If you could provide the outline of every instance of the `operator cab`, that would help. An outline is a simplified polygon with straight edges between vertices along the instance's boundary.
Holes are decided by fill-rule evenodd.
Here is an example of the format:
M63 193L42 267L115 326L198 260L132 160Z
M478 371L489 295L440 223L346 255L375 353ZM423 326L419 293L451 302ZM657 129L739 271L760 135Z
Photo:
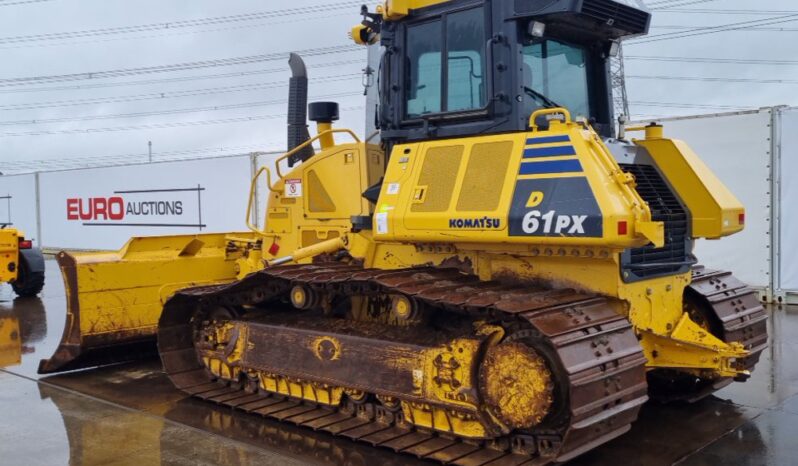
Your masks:
M380 24L381 44L385 47L380 69L380 105L377 116L383 139L388 143L529 130L529 116L536 110L545 107L566 107L575 119L581 118L590 122L596 131L609 138L612 134L613 123L609 60L621 38L647 33L650 13L610 0L481 0L452 0L409 11L407 16Z

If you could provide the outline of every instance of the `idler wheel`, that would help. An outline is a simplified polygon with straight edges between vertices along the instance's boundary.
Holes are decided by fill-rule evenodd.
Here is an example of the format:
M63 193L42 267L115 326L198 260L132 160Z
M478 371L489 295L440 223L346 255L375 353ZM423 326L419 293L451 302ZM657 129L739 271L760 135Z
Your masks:
M290 295L291 302L294 307L302 310L311 309L317 306L319 301L317 292L305 286L297 285L292 288Z
M540 424L552 408L554 384L552 375L543 357L529 347L521 343L508 343L489 347L480 371L480 380L482 396L490 414L510 429L529 428Z
M419 314L419 305L412 299L403 295L394 295L391 300L391 314L398 322L409 322L418 318Z

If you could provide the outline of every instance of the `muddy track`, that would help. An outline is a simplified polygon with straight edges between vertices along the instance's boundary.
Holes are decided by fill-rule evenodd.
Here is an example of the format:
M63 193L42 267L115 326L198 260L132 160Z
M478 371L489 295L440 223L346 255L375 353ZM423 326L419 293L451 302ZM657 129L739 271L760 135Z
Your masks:
M644 357L628 320L614 312L606 298L576 293L572 290L547 290L482 281L453 269L421 268L389 271L333 264L278 267L261 271L229 285L195 288L178 293L166 305L159 327L159 349L166 372L177 387L189 394L240 410L339 435L426 459L461 465L545 463L568 460L628 431L647 395ZM440 312L454 312L500 323L511 331L507 338L522 339L533 335L546 341L556 359L555 383L562 391L566 421L539 431L516 433L489 441L465 440L416 428L396 416L387 415L378 403L355 404L347 401L335 408L261 391L215 379L201 364L194 346L194 313L215 306L257 306L284 297L297 284L341 295L375 295L404 294L435 308Z
M768 335L767 330L767 314L758 297L758 293L734 277L731 272L710 270L699 267L694 270L691 284L688 289L700 296L711 310L712 316L720 326L720 338L726 342L740 342L751 354L741 362L741 368L752 370L758 361L763 350L767 348Z
M691 285L686 289L686 299L695 301L709 321L713 334L725 342L740 342L751 355L738 362L738 368L752 371L768 343L767 322L768 316L758 297L758 293L726 271L708 270L700 266L694 268ZM693 403L701 400L732 383L734 378L722 378L714 381L702 381L689 388L655 390L652 394L652 398L661 402L683 401Z

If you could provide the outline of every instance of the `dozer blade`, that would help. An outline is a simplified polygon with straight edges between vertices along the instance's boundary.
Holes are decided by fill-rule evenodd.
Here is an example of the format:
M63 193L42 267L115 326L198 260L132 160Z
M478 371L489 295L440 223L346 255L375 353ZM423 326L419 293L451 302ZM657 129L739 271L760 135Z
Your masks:
M62 251L57 258L64 279L67 303L65 327L60 344L51 358L40 361L39 373L44 374L130 361L156 355L155 342L158 321L165 301L178 290L190 287L225 283L236 279L236 260L240 255L236 249L226 250L231 240L244 241L255 239L251 233L236 233L132 238L119 252L70 254Z

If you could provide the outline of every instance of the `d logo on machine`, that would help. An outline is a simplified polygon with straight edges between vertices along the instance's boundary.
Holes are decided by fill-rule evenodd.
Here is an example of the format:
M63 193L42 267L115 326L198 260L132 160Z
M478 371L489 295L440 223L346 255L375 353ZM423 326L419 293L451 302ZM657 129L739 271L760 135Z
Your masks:
M588 182L583 176L572 178L522 179L517 181L509 218L509 236L540 236L544 237L557 236L590 237L601 237L603 233L603 223L601 213Z

